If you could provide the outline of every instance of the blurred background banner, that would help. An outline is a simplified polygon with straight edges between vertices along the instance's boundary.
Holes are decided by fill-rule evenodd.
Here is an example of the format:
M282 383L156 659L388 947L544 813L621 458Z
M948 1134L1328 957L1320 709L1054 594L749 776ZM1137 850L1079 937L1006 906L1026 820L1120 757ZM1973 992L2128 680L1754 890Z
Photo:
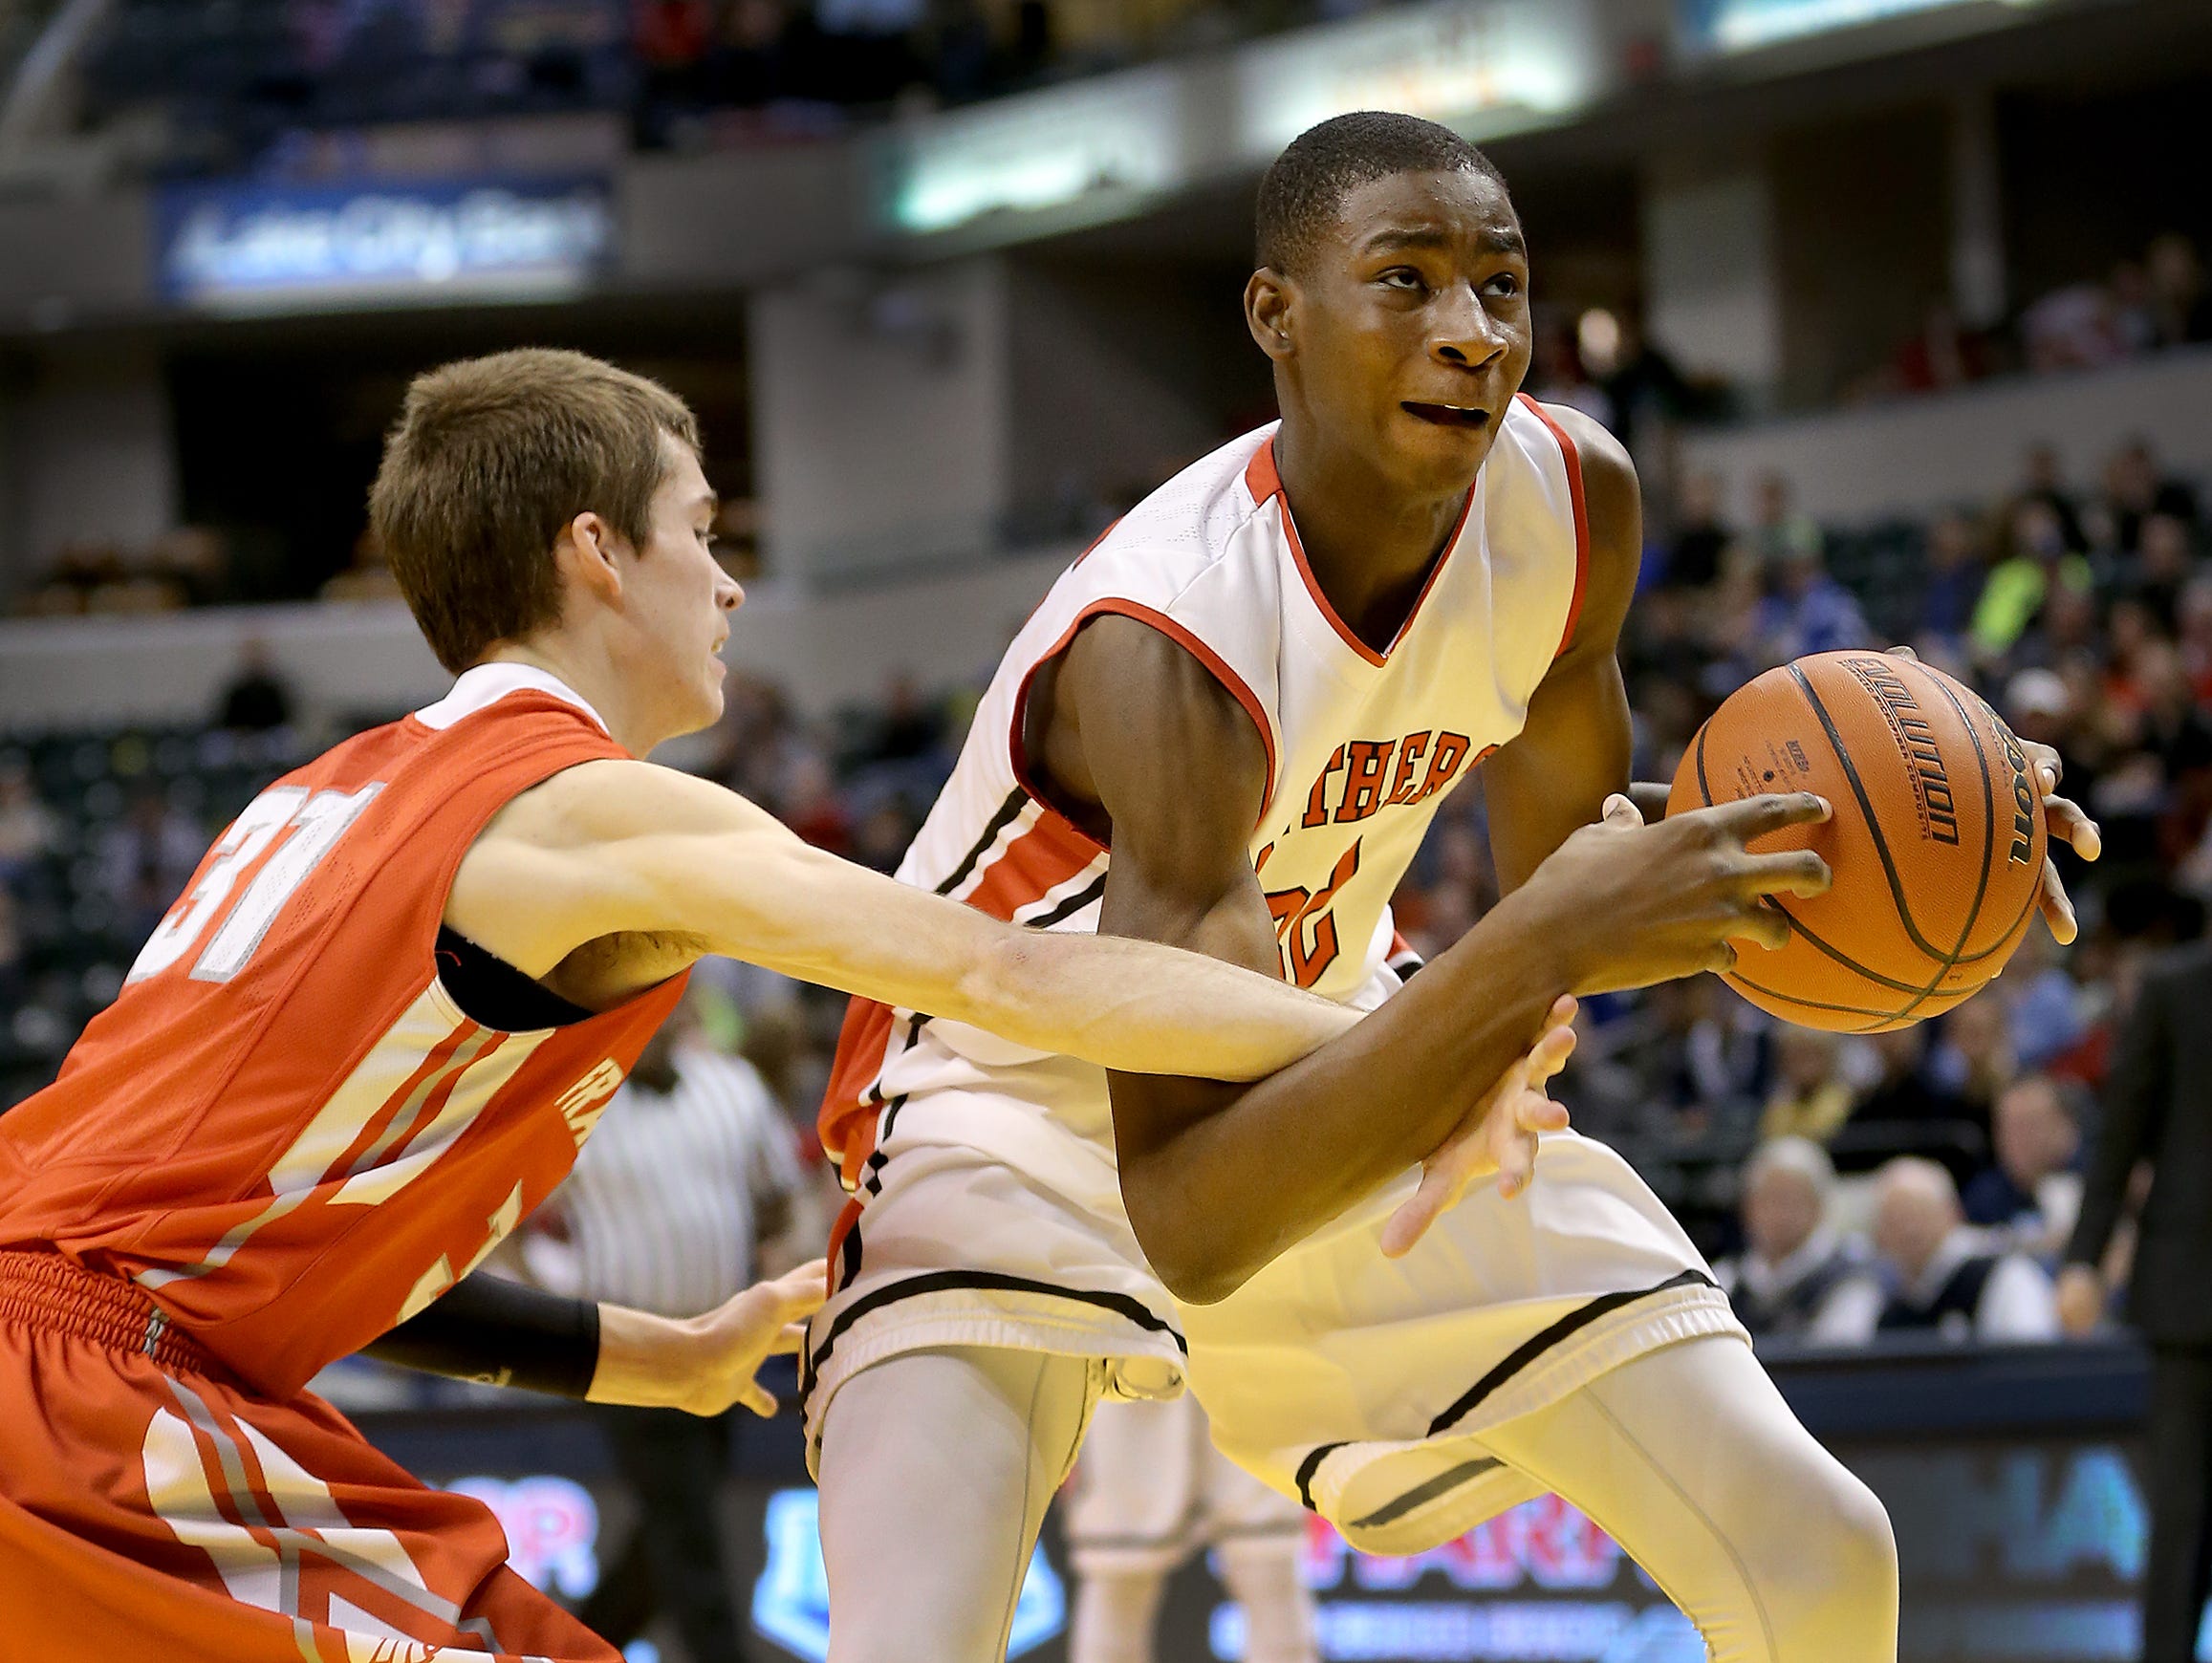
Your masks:
M576 294L615 255L615 222L605 180L372 182L356 186L183 183L163 187L156 205L159 282L161 293L174 302L214 311L304 311L375 304L449 304L461 296L487 300L549 299Z

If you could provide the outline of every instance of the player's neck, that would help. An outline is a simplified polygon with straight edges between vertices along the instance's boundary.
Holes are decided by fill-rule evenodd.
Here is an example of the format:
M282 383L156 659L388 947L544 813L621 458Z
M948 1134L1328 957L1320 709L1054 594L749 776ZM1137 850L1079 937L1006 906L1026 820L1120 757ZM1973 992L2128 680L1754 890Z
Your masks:
M1395 637L1461 518L1466 502L1464 489L1435 496L1410 494L1350 451L1325 444L1308 425L1286 420L1275 440L1274 461L1306 563L1335 614L1374 647L1384 647Z
M631 682L600 643L557 630L522 642L502 643L487 655L484 661L522 664L553 676L582 698L604 724L611 738L634 757L642 758L670 735L655 726L649 708L636 696Z

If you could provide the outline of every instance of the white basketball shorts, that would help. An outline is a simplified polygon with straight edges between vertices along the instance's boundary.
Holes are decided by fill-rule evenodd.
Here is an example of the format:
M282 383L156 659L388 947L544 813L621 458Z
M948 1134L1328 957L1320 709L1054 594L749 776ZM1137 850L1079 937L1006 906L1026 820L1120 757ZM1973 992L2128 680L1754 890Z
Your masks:
M1541 1139L1534 1185L1509 1202L1486 1186L1436 1222L1412 1253L1395 1262L1379 1252L1379 1227L1417 1181L1410 1174L1274 1261L1228 1299L1211 1307L1180 1307L1150 1272L1123 1212L1110 1148L1030 1102L964 1087L914 1094L883 1127L864 1209L833 1270L834 1294L811 1322L803 1382L811 1463L835 1393L860 1369L906 1351L954 1346L999 1346L1102 1359L1108 1398L1173 1397L1187 1378L1205 1407L1220 1449L1275 1491L1318 1511L1364 1551L1404 1554L1443 1543L1533 1493L1482 1446L1485 1430L1546 1406L1641 1352L1703 1334L1746 1336L1692 1243L1635 1173L1611 1149L1569 1132Z

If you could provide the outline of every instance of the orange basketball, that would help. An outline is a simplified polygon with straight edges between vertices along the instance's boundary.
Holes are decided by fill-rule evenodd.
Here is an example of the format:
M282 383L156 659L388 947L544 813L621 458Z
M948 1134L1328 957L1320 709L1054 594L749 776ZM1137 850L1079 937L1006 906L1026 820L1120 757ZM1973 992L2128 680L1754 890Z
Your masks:
M1770 952L1746 943L1726 981L1754 1004L1793 1024L1867 1033L1909 1025L1956 1006L1995 977L2020 943L2035 912L2047 837L2040 789L2018 740L1978 694L1925 663L1876 652L1847 651L1810 656L1759 676L1725 701L1695 736L1670 790L1669 812L1766 792L1811 790L1832 804L1832 819L1753 839L1754 852L1811 847L1831 865L1833 887L1820 897L1776 897L1793 927L1787 945Z

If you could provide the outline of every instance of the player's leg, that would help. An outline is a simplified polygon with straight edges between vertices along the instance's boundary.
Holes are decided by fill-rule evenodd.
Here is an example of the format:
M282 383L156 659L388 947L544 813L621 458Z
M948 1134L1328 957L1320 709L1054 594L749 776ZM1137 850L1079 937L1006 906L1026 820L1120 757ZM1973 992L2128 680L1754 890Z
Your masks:
M1191 1551L1193 1528L1202 1522L1204 1462L1210 1454L1203 1416L1188 1394L1173 1399L1101 1404L1086 1436L1083 1454L1063 1499L1062 1529L1077 1585L1069 1640L1070 1663L1152 1663L1155 1653L1155 1627L1166 1579Z
M1313 1601L1300 1572L1307 1516L1303 1508L1273 1491L1232 1462L1212 1444L1210 1430L1193 1399L1192 1411L1202 1429L1198 1455L1204 1479L1209 1536L1222 1581L1244 1613L1246 1633L1245 1663L1315 1663L1318 1655Z
M1247 1637L1244 1654L1247 1663L1314 1663L1318 1656L1312 1598L1303 1580L1300 1564L1301 1544L1297 1539L1275 1535L1225 1542L1217 1550L1222 1578L1244 1612Z
M1153 1663L1156 1623L1166 1578L1161 1570L1133 1567L1110 1569L1088 1568L1081 1571L1071 1624L1069 1645L1069 1663Z
M1046 1508L1072 1464L1103 1375L1095 1360L997 1348L956 1348L905 1353L860 1371L836 1393L823 1424L819 1460L821 1534L831 1600L831 1663L998 1663Z
M1746 1345L1733 1338L1706 1337L1654 1350L1612 1370L1548 1409L1507 1422L1484 1436L1490 1451L1579 1507L1621 1544L1697 1625L1716 1663L1896 1663L1898 1571L1889 1522L1876 1498L1802 1428Z

